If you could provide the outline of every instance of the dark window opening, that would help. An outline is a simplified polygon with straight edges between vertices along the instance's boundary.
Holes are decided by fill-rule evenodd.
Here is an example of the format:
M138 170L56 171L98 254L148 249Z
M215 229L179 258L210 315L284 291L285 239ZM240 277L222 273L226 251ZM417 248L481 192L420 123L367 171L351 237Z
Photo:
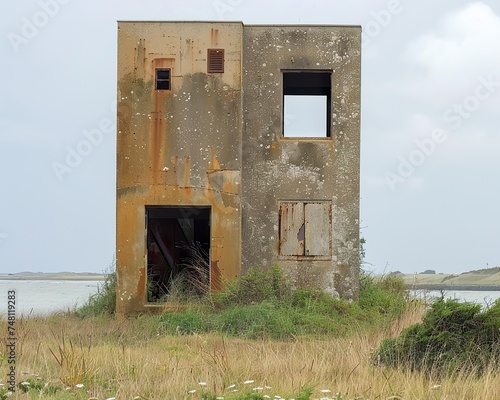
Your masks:
M168 300L168 296L174 290L189 294L202 295L208 293L210 286L210 272L209 265L210 243L210 207L178 207L146 206L147 275L147 302L155 302Z
M207 49L207 65L208 73L224 73L224 49Z
M295 259L308 259L312 258L323 259L331 258L331 202L313 202L309 203L295 202L284 202L279 204L279 255L284 258Z
M331 72L319 71L283 71L283 137L309 137L322 138L331 136Z
M156 69L156 90L171 90L171 73L170 69Z

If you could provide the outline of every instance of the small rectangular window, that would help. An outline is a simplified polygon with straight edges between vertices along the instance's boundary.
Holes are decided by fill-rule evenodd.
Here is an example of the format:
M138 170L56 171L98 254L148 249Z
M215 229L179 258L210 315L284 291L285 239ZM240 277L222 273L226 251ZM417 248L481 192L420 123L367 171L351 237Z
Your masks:
M207 49L207 65L208 73L224 73L224 49Z
M323 259L331 259L331 202L312 202L308 203L294 202L282 202L279 208L279 255L284 258L291 259L308 259L312 258Z
M171 90L171 70L169 69L156 69L156 90Z
M331 72L309 70L305 71L283 71L283 137L304 137L323 138L331 136L330 130L331 120Z

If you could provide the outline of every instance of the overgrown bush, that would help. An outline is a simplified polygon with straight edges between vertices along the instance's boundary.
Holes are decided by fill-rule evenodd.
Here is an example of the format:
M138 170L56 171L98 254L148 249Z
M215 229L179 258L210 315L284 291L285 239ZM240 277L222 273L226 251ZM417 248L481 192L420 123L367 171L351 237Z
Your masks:
M237 304L240 305L248 305L260 303L264 301L269 301L282 300L290 296L291 290L290 285L280 268L274 267L267 271L255 267L250 269L246 274L226 285L225 289L219 293L213 294L212 298L216 306L225 307Z
M402 367L414 371L420 371L437 376L471 372L480 373L489 368L497 369L500 365L500 299L482 312L481 306L473 303L462 303L452 299L445 300L441 298L434 302L423 318L422 323L416 324L403 331L398 338L384 340L375 355L377 361L392 367Z
M376 308L379 313L384 314L391 314L394 316L401 314L406 308L408 297L406 287L402 278L392 275L388 275L381 278L366 274L361 274L360 283L359 306L364 309L372 309Z
M116 310L116 272L113 264L105 275L105 280L98 288L97 293L89 297L85 304L76 310L76 314L82 317L98 316L103 315L114 315Z
M354 325L368 329L379 327L390 322L406 308L406 294L402 280L392 277L377 279L370 276L363 276L359 301L353 302L334 298L321 290L303 289L293 291L280 268L274 268L269 271L252 269L244 276L228 285L222 292L212 295L204 308L188 309L177 312L167 312L159 318L160 330L168 334L182 334L216 332L249 338L266 338L284 340L302 336L336 336L345 334L352 330Z

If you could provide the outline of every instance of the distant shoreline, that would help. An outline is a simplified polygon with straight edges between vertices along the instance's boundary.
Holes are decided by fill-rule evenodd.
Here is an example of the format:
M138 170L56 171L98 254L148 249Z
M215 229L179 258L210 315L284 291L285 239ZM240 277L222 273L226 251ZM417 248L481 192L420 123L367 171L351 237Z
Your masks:
M416 290L445 291L454 291L452 290L461 291L500 291L500 285L485 285L463 284L446 285L442 284L407 284L406 287L410 290Z
M484 270L473 271L457 275L447 274L403 274L399 272L393 274L396 276L402 278L407 288L411 290L438 290L449 291L454 290L477 291L500 291L500 266L495 268ZM0 273L0 281L25 281L29 280L50 281L60 280L63 281L103 281L107 278L105 273L91 273L87 272L79 273L65 271L52 273L36 272L26 272L16 273Z
M500 292L500 285L406 285L406 288L410 290L441 290L445 291L456 290L466 290L478 292Z
M458 291L500 291L500 266L493 268L474 271L458 274L427 273L413 274L407 274L397 273L395 276L401 277L405 283L407 288L415 290Z
M27 272L25 273L0 274L0 281L3 280L13 281L18 280L26 281L27 280L56 280L79 281L105 281L105 274L89 273L74 273L70 272L50 273L33 273Z

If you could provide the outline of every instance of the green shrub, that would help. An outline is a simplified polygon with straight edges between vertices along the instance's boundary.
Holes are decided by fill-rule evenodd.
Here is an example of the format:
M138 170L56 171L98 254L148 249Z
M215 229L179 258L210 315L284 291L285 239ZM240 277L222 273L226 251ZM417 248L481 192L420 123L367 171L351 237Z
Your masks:
M195 310L190 304L184 311L164 313L159 319L159 331L171 334L183 334L213 332L249 338L267 338L279 340L288 340L300 336L322 337L332 335L343 335L357 327L364 329L372 329L388 323L403 311L406 305L406 294L401 280L393 277L378 280L371 277L364 277L359 302L350 302L346 300L336 299L321 290L303 289L292 291L288 282L280 269L274 268L269 271L253 269L236 281L230 284L220 293L210 295L211 302L205 302L203 306L197 305Z
M500 359L500 299L486 310L481 312L481 306L473 303L461 303L453 299L446 300L442 298L435 301L425 315L422 322L414 325L403 331L398 338L384 340L375 355L377 361L389 366L407 368L413 371L421 371L434 375L447 375L462 372L473 372L480 373L490 367L498 368Z
M289 297L291 293L290 284L279 267L273 267L270 271L263 270L253 267L247 273L236 280L228 284L223 291L212 295L212 299L216 306L223 307L231 306L235 304L244 305L249 305L271 300L283 300Z
M110 269L110 271L105 274L105 279L101 286L98 287L97 293L89 297L85 304L77 309L76 312L77 316L85 317L105 315L114 315L116 310L116 273L114 270L114 262Z
M360 292L358 304L363 309L375 309L382 314L392 314L395 316L400 314L405 310L407 302L407 293L405 288L404 281L400 278L392 275L386 276L380 279L369 275L363 274L360 280Z
M291 303L292 307L303 310L309 313L337 317L348 314L352 308L351 304L345 300L337 299L318 289L299 289L292 293Z

